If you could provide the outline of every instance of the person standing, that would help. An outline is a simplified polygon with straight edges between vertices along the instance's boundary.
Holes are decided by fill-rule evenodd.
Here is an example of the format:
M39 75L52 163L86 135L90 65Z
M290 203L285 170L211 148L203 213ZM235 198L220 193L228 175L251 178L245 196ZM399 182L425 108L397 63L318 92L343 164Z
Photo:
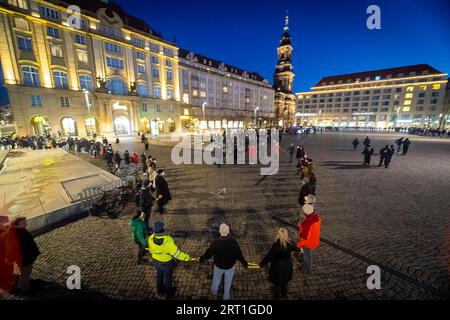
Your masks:
M305 155L305 151L303 146L299 145L297 147L296 155L296 159L298 160L304 157Z
M406 155L408 151L409 147L411 143L409 139L410 138L406 138L403 142L403 155Z
M211 291L213 295L217 296L222 277L224 277L224 291L223 300L230 300L230 291L235 271L235 267L236 261L240 261L243 266L247 268L248 264L244 257L238 242L229 235L230 233L229 226L224 223L222 223L219 228L220 238L213 241L207 250L200 258L200 263L213 257L214 265L213 277L211 287Z
M390 148L387 146L385 147L388 147L386 157L384 162L385 168L389 168L390 167L390 163L393 156L395 152L395 149L393 145L391 145Z
M156 271L157 272L156 279L157 294L161 297L171 298L175 292L175 289L172 284L173 269L175 264L174 259L182 261L196 261L187 254L183 252L176 246L172 237L166 234L165 229L165 224L158 220L153 227L153 233L148 240L148 247L151 254Z
M390 150L388 145L387 145L381 149L380 150L379 155L380 153L380 159L378 167L381 167L384 161L385 163L386 161L386 159Z
M308 274L311 273L312 265L312 251L318 247L320 240L320 233L321 219L318 213L314 211L313 206L309 204L305 204L302 208L303 214L304 212L304 217L299 229L300 236L297 245L298 248L302 250L303 254L303 264L304 272Z
M283 227L278 230L275 243L272 246L269 252L259 264L260 269L269 263L270 263L269 274L269 278L274 286L274 294L277 299L281 296L282 298L286 298L287 294L288 283L292 279L293 263L292 265L291 253L295 252L299 253L301 250L290 241L288 231L287 229Z
M304 178L302 181L302 185L299 194L298 202L300 206L303 206L305 203L305 197L310 194L314 194L313 191L314 191L312 186L309 182L309 178Z
M149 142L147 138L145 138L144 143L145 151L148 152L149 150Z
M124 154L123 155L124 160L127 166L128 165L132 162L131 161L130 155L128 151L128 150L125 150Z
M145 152L143 152L140 157L140 160L142 164L142 172L145 173L146 173L148 168L147 165L147 157Z
M131 156L131 161L133 164L137 166L139 162L139 157L137 153L135 152L133 152Z
M165 173L163 169L157 169L157 174L155 178L156 199L157 205L157 211L161 214L163 214L164 210L164 205L165 205L172 199L171 196L169 188L167 182L164 177Z
M154 199L151 193L151 181L146 179L142 185L139 198L139 202L140 208L144 215L144 221L145 225L149 227L149 222Z
M403 143L404 137L402 137L396 140L395 139L395 143L397 144L397 151L398 155L400 153L400 149Z
M287 150L289 153L289 157L290 161L288 162L292 163L293 159L293 156L295 151L295 147L294 143L291 143L289 148Z
M369 146L371 142L368 136L367 135L363 142L363 145L367 147L368 146Z
M367 145L366 146L362 153L364 154L364 161L363 165L367 165L370 166L371 156L373 155L374 151L373 147L372 147L369 145L371 144Z
M144 214L141 210L137 210L132 217L129 223L130 228L132 236L135 242L138 247L138 264L148 263L148 260L144 259L146 254L146 250L145 249L148 243L149 231L148 225L144 223Z
M19 244L21 260L16 262L20 269L20 275L18 284L20 292L24 294L29 294L33 290L30 286L30 278L32 273L33 265L40 253L39 249L30 232L26 229L27 225L27 221L25 217L17 217L13 222L13 227L16 233L17 239Z
M355 138L352 143L354 148L354 150L356 150L359 144L359 142L358 138Z
M119 151L117 151L114 153L114 157L113 160L117 167L118 168L120 168L120 166L122 159L120 155Z

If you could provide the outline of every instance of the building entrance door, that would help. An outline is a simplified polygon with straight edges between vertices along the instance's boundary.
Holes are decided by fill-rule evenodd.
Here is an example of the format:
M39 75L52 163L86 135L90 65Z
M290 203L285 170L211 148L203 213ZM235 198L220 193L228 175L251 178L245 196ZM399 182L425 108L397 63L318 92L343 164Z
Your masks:
M31 124L33 128L34 132L36 136L42 136L47 134L51 131L49 122L47 118L42 116L34 116L31 120Z
M114 119L114 130L116 135L130 135L130 123L128 118L124 116L119 116Z

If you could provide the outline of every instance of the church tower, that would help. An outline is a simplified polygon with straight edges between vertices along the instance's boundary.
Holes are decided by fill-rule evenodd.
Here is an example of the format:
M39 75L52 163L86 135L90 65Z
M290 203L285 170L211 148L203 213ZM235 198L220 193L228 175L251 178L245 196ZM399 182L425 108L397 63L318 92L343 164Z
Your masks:
M289 16L285 16L285 21L284 32L281 38L280 43L277 49L278 59L274 75L273 86L275 90L275 98L274 102L275 106L276 124L282 126L291 126L295 124L295 116L296 110L295 97L293 93L293 84L294 76L292 61L292 54L293 48L291 44L291 37L289 33Z

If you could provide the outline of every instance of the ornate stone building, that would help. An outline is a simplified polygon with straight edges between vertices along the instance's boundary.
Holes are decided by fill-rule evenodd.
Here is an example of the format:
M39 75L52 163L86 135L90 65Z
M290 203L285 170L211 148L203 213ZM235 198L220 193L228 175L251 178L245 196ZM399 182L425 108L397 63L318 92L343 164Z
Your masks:
M273 87L275 90L275 95L274 106L276 117L276 124L280 126L290 126L295 124L295 119L296 107L295 96L293 93L293 86L294 76L292 60L292 54L293 48L291 42L291 35L288 33L289 29L288 25L289 21L289 17L286 15L285 22L284 32L281 38L280 43L277 49L278 59L274 74Z

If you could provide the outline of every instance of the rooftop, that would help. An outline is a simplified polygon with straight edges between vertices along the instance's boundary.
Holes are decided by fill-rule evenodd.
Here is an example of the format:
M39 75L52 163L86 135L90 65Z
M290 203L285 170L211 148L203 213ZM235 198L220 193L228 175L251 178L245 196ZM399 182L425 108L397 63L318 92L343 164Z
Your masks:
M438 74L442 74L442 72L432 67L427 64L419 64L417 65L405 66L392 68L375 70L342 75L331 76L322 78L315 86L316 87L326 86L350 83L369 81L385 80L390 79L408 77L429 75Z
M257 81L261 81L261 82L265 80L261 75L255 72L251 72L225 63L215 59L207 57L203 55L184 49L180 48L179 51L179 57L185 59L192 60L203 65L219 69L223 68L224 71L230 73L245 77L247 76L252 79Z

